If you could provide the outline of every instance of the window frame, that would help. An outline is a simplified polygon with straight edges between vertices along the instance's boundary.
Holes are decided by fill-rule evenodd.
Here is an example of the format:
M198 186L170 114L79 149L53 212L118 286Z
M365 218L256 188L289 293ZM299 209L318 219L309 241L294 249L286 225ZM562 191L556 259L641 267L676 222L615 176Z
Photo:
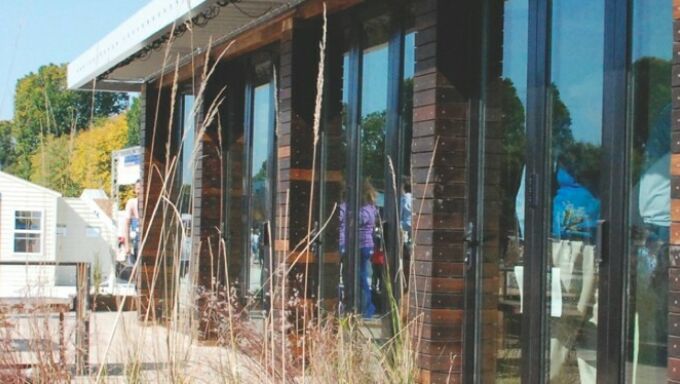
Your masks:
M16 208L13 212L12 241L12 250L14 255L27 256L37 256L44 255L45 243L45 209ZM16 250L16 238L17 234L39 234L39 252L24 252ZM17 216L18 212L40 213L40 230L22 229L17 229L16 224Z

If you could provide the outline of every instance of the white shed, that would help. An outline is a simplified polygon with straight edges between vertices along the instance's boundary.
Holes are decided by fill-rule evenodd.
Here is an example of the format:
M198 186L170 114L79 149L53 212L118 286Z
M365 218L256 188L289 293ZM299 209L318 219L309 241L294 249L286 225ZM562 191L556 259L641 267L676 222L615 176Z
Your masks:
M56 258L56 219L58 200L62 197L59 193L37 185L0 171L0 261L38 261L54 262ZM41 290L49 290L54 287L55 271L53 266L36 267L20 266L0 266L0 295L7 296L22 296L30 292L39 294Z
M110 215L97 202L108 199L103 191L86 190L80 198L64 198L56 192L0 171L0 262L45 262L49 263L86 262L91 264L91 277L100 278L99 282L107 281L113 271L114 241L116 234L115 225ZM75 293L75 267L71 266L0 265L0 297L21 297L29 295L48 296L62 296Z

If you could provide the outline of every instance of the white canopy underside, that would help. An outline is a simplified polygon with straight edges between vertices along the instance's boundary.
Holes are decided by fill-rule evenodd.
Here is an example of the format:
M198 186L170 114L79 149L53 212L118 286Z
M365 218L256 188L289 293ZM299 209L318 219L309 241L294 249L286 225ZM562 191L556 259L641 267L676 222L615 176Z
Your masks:
M108 75L96 82L96 89L102 91L139 91L142 83L156 77L166 69L174 67L179 56L180 65L190 61L192 56L198 53L204 53L211 39L213 46L224 41L253 26L282 13L303 0L232 0L225 6L219 6L216 0L152 0L149 4L130 17L118 27L70 63L68 67L68 87L72 89L89 90L93 89L93 80L110 70ZM173 30L197 15L216 10L220 12L203 26L193 25L180 36L153 49L145 57L133 58L128 64L120 65L125 61Z

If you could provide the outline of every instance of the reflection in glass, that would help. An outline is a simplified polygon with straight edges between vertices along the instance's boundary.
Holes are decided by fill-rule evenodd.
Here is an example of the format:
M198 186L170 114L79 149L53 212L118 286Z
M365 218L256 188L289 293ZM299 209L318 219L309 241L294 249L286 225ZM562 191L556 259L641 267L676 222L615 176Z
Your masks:
M413 209L411 185L411 160L413 97L413 80L415 69L414 55L415 51L415 32L409 32L404 37L404 55L401 86L401 111L399 131L399 152L398 156L399 162L396 170L399 176L396 180L399 186L399 218L400 242L401 256L398 261L397 270L401 289L405 290L410 279L415 278L414 273L411 269L411 259L413 239Z
M327 69L328 75L325 99L325 119L321 136L320 208L319 223L328 223L322 234L322 240L317 249L319 257L319 288L320 308L330 311L336 310L340 311L345 292L345 287L341 267L346 248L346 232L345 217L347 204L346 199L346 189L347 118L349 62L349 54L338 49L341 44L337 43L336 48L331 43Z
M629 180L629 234L628 242L629 258L628 282L629 287L626 347L626 381L633 383L654 383L666 381L668 317L668 253L670 218L670 156L672 19L668 10L672 5L670 0L641 1L634 1L633 11L632 56L632 130L631 167Z
M247 259L249 263L248 286L248 292L253 295L261 289L263 280L263 270L265 270L265 260L270 260L266 253L270 251L268 246L270 230L269 211L270 192L269 179L270 179L268 162L271 142L271 128L273 124L271 109L271 83L267 83L254 88L253 97L253 114L251 140L250 186L251 202L250 217L249 254Z
M595 240L600 210L600 190L599 186L601 155L604 33L604 2L555 0L552 4L551 67L552 84L549 88L549 121L551 133L550 166L553 171L551 221L549 237L549 263L547 291L549 314L548 332L549 340L549 377L551 382L596 383L597 315L597 290L598 272L595 266Z
M387 312L386 290L387 264L385 242L394 240L394 246L403 246L395 239L385 238L384 211L387 198L399 212L410 212L410 192L386 197L387 189L386 176L393 177L386 156L388 129L387 122L389 70L389 53L392 48L388 42L390 23L388 17L382 16L362 22L360 41L349 29L339 34L345 39L329 51L328 80L324 127L321 145L321 201L320 224L328 222L319 248L320 260L320 297L326 301L326 309L332 303L342 312L349 294L366 318ZM401 82L394 81L400 92L396 114L399 118L391 129L399 146L391 150L404 152L392 159L398 194L401 187L409 191L410 173L410 157L415 35L407 32L404 36L404 54L399 63L404 67ZM410 220L393 213L395 237L400 227L410 234ZM351 153L349 146L359 145ZM330 216L334 206L336 215Z
M483 382L519 382L521 375L521 347L522 293L524 254L524 176L526 137L527 60L528 54L528 0L512 0L503 2L492 2L485 17L503 22L488 23L487 41L484 52L488 70L486 75L484 169L483 177L484 193L483 230L484 246L480 247L483 263L483 289L478 290L483 297L478 345L481 349L481 373Z
M380 219L384 214L386 186L385 179L387 166L385 150L387 97L388 85L388 54L387 33L388 19L384 17L370 20L364 26L365 39L362 54L360 156L359 162L360 166L360 193L357 225L359 254L358 265L361 311L365 318L375 314L386 312L385 287L385 247L383 235L385 232Z
M194 157L195 135L195 116L193 112L194 104L194 96L186 94L181 96L181 111L180 115L181 119L181 134L180 141L182 139L180 155L180 177L179 184L180 188L178 209L181 215L182 225L184 229L184 237L182 241L180 256L180 274L184 277L188 271L191 258L192 246L191 236L192 224L192 218L193 172L195 161Z

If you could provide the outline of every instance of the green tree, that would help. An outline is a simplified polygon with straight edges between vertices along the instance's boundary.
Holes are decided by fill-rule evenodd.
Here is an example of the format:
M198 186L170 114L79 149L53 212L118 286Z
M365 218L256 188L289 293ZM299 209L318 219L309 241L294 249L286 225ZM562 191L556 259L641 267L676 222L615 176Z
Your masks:
M128 124L127 142L126 147L130 147L137 146L141 144L141 107L139 98L135 98L132 103L127 113L127 126Z
M59 192L66 196L70 197L77 196L81 190L80 186L71 178L69 170L69 165L71 161L71 147L70 137L66 135L58 137L48 133L44 138L37 151L30 156L31 170L30 180L35 183Z
M107 117L119 113L127 107L127 96L123 93L112 93L96 92L93 97L92 92L79 92L67 90L66 85L66 65L58 65L50 64L39 68L38 73L30 73L17 82L15 97L15 109L13 129L12 133L15 141L16 159L16 164L12 167L15 174L28 179L31 174L31 156L39 145L41 136L50 134L55 137L59 137L74 130L82 130L90 124L91 118Z
M652 57L644 57L635 61L632 68L633 88L635 102L633 106L632 122L634 131L633 140L633 157L632 164L633 180L638 180L641 174L650 161L654 161L659 156L670 151L670 106L672 99L670 81L672 74L672 66L670 61ZM654 132L659 129L663 129L663 132ZM661 124L661 120L665 120L665 124Z
M5 166L6 167L14 162L14 141L12 135L12 121L0 121L0 170L5 170Z
M362 170L363 176L369 179L378 190L384 190L385 154L385 141L386 111L378 111L369 114L362 118L361 129L361 144Z

